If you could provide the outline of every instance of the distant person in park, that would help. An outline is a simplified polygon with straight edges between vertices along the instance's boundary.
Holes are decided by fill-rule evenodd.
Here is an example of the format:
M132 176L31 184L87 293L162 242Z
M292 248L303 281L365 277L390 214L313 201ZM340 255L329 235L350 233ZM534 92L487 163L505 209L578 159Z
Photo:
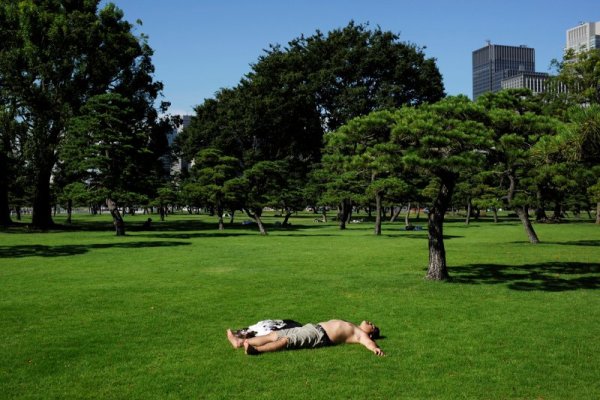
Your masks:
M265 335L244 339L237 336L228 328L227 337L234 348L244 347L246 355L255 355L266 352L272 352L287 349L315 348L347 343L361 344L378 356L383 356L384 353L373 340L380 337L379 328L369 321L363 321L358 325L342 320L331 320L317 324L307 324L301 327L277 330Z

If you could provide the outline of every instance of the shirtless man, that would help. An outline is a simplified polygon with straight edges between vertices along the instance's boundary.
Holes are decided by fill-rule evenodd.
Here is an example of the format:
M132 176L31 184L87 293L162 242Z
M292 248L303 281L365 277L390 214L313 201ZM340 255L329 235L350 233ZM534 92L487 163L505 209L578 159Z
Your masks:
M244 347L246 354L251 355L288 349L314 348L345 343L356 343L364 346L378 356L383 356L384 353L373 340L379 338L379 329L369 321L363 321L358 325L342 320L330 320L316 325L308 324L301 327L275 331L263 336L259 336L249 339L242 339L235 336L229 328L226 335L234 348Z

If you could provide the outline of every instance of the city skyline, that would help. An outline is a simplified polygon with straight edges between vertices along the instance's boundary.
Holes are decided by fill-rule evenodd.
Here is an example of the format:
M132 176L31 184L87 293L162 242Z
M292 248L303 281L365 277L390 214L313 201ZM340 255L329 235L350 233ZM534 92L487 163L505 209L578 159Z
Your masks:
M510 0L503 2L500 8L495 3L468 1L446 2L438 0L421 5L382 0L375 0L367 4L358 0L305 1L300 3L270 0L252 3L235 0L219 2L176 0L168 3L157 0L115 0L116 5L124 11L126 20L132 23L139 19L144 23L135 29L136 33L149 35L149 45L154 49L155 78L165 83L164 100L172 103L170 114L192 114L195 106L212 97L221 88L235 86L250 67L270 44L284 44L300 35L311 36L317 29L324 33L347 25L351 20L400 34L400 39L424 48L425 56L435 58L443 77L446 93L450 95L464 94L472 97L472 51L482 47L489 39L492 43L514 46L525 45L535 49L537 71L548 72L552 58L560 59L565 45L565 32L583 22L600 21L600 12L592 13L600 7L590 0L574 0L568 7L537 0L522 2Z

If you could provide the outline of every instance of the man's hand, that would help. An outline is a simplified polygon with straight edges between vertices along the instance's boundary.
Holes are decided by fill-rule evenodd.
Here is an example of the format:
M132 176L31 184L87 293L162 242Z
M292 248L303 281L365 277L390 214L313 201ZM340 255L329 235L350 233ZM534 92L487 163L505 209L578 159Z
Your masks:
M373 349L374 354L380 356L385 356L385 354L380 348L376 347L377 348Z

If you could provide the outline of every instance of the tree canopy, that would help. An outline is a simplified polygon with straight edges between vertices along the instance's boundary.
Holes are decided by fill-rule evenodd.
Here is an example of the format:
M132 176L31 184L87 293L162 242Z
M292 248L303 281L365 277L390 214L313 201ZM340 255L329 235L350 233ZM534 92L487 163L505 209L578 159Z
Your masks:
M59 147L66 134L66 128L70 119L81 114L81 108L94 96L112 92L129 100L133 118L137 120L152 120L157 116L153 104L162 87L161 82L155 82L152 77L154 70L151 60L152 52L144 37L134 35L132 25L123 19L123 12L111 3L99 9L100 0L78 1L59 1L55 0L29 1L3 2L0 6L0 83L1 97L16 105L17 117L27 123L29 140L24 150L31 166L33 178L33 214L32 225L39 228L46 228L53 224L50 212L51 199L50 178L57 160Z
M230 154L247 159L275 160L287 157L308 164L318 161L323 133L336 129L352 118L380 109L437 101L444 96L442 80L434 59L428 59L419 47L399 41L398 35L351 22L347 27L331 31L326 35L320 32L308 37L301 36L289 42L287 46L273 45L252 65L252 69L235 88L220 90L214 99L209 99L196 108L196 114L181 138L189 158L195 156L201 147L215 145Z

